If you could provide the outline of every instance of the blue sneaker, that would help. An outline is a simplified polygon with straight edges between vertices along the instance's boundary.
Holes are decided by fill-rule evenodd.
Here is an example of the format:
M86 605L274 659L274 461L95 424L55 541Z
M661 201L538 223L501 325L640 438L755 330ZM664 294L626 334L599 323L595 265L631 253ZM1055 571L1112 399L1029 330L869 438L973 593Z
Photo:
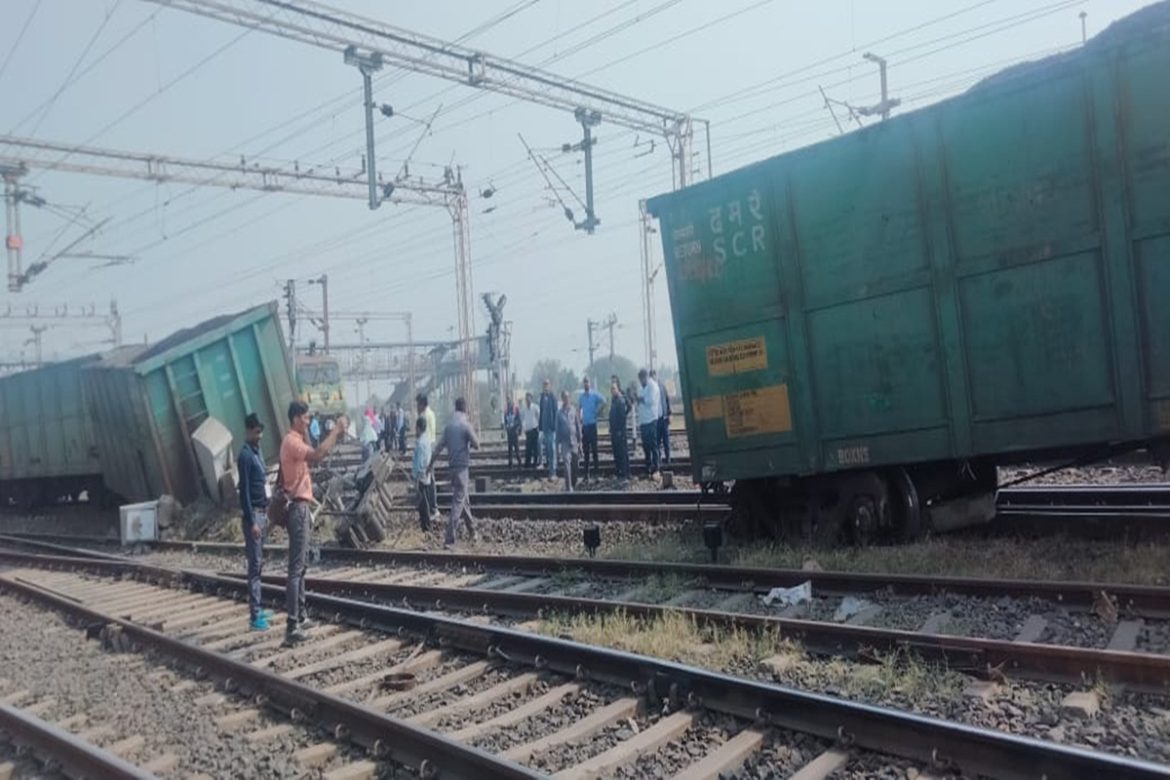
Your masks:
M269 625L266 615L261 614L255 619L250 622L250 629L253 631L266 631L269 629Z
M267 620L271 619L273 616L273 612L268 609L259 609L259 615L262 619Z

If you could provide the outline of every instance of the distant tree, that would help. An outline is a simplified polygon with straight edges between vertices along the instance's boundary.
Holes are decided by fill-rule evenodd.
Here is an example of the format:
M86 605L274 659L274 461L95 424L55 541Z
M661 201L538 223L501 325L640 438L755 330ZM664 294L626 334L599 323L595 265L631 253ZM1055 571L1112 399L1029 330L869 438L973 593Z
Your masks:
M603 394L607 395L611 377L615 375L619 378L623 388L636 381L638 367L631 359L615 354L611 360L608 356L594 360L594 367L591 378L595 385Z

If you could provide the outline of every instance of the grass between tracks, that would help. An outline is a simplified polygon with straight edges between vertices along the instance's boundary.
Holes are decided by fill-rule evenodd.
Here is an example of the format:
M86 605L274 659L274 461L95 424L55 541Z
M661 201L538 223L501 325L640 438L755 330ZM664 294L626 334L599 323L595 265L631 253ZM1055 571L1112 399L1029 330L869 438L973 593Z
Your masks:
M720 561L728 565L797 568L812 560L825 570L1030 579L1085 580L1160 585L1170 584L1170 543L1130 543L1123 541L1093 541L1056 536L1037 540L995 538L944 537L902 546L816 550L761 543L749 546L731 546L721 550ZM602 550L605 557L637 560L706 562L707 552L698 538L661 538L651 545L628 545Z
M770 677L782 683L869 701L893 696L911 702L944 696L959 696L968 679L960 674L928 664L903 651L880 656L874 663L861 663L841 658L819 659L806 656L799 643L781 636L775 629L757 632L740 629L727 630L701 626L685 615L671 614L651 619L641 619L619 611L607 614L553 615L540 623L539 632L550 635L570 637L574 640L683 663L733 674ZM783 658L781 663L761 664L765 659Z

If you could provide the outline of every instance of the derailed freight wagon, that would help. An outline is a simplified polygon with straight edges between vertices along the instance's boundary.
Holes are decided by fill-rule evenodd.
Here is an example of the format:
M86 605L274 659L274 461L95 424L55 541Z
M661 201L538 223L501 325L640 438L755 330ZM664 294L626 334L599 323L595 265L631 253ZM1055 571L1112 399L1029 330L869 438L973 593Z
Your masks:
M191 436L211 416L231 432L233 456L244 440L244 417L255 411L267 429L261 446L267 463L275 462L282 434L288 430L287 406L295 397L295 384L274 302L236 314L222 316L178 332L150 346L117 348L84 367L81 380L100 452L106 487L127 501L151 500L167 493L186 503L208 492Z
M1073 54L1011 69L946 102L817 145L773 158L648 202L660 221L695 479L713 485L733 481L737 517L760 531L831 542L843 537L914 536L927 524L942 529L990 517L999 463L1105 454L1122 446L1163 448L1170 429L1170 60L1170 6L1163 2L1125 19Z
M83 366L97 358L90 356L52 364L0 378L0 506L15 504L28 508L61 500L78 500L83 494L92 501L103 501L101 463L92 425L83 403L80 374Z

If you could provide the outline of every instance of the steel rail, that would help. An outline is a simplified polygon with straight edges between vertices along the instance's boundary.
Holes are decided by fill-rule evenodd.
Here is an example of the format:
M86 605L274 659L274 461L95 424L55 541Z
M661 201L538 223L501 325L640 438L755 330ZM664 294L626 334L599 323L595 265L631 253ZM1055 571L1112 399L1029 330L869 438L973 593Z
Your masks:
M700 490L661 490L657 491L586 491L545 493L497 492L470 492L468 498L474 508L503 505L536 504L580 505L585 504L621 504L689 506L716 504L726 504L726 497L703 496ZM439 492L438 497L440 504L450 504L451 494Z
M367 748L377 758L391 757L401 763L421 770L430 765L441 777L476 779L491 778L528 780L544 777L541 773L345 699L339 698L266 670L193 645L143 625L95 610L49 591L0 573L0 587L33 599L87 622L91 626L115 626L132 641L156 650L220 681L226 688L241 691L285 712L292 718L309 717L329 725L332 730ZM168 569L125 561L30 556L0 552L0 559L36 566L88 570L110 575L137 575L170 587L203 586L204 591L222 586L224 579L202 577Z
M1099 505L1109 507L1153 506L1170 507L1170 483L1123 483L1106 485L1080 484L1056 485L1023 485L999 490L998 503L1005 505L1041 506L1045 505L1062 506L1069 505L1082 506Z
M1075 609L1090 609L1104 591L1120 608L1137 616L1164 619L1170 618L1170 587L1086 581L1056 581L828 571L610 559L508 555L320 547L321 560L329 563L447 567L532 576L549 576L561 572L576 572L614 579L643 579L654 575L703 582L706 586L763 591L811 582L814 593L839 595L885 591L898 596L936 595L946 593L983 598L1037 598ZM0 535L0 542L30 546L73 556L129 560L122 556L47 542L26 536ZM152 543L154 549L183 552L243 555L243 545L234 543L169 541ZM265 546L268 555L286 554L287 548L282 546Z
M5 732L17 742L28 746L36 753L50 759L66 776L98 780L152 780L155 776L140 769L119 757L107 752L67 731L0 701L0 732Z
M314 610L366 628L412 633L431 637L449 646L575 677L637 687L655 701L665 701L678 706L704 706L770 726L811 734L843 744L926 763L933 767L958 768L965 774L993 776L1007 780L1042 777L1052 780L1098 777L1121 778L1170 778L1170 766L1035 739L752 680L654 658L504 628L309 592L306 601ZM134 637L187 655L200 649L129 622L112 619L35 587L0 576L0 584L69 612L120 625ZM155 571L161 568L110 560L52 558L15 553L28 564L46 566L54 565L109 574ZM164 569L167 583L244 598L247 583L212 574ZM398 723L360 705L340 701L344 709L312 713L319 718L349 714ZM433 741L434 760L454 760L447 750L472 750L434 734L424 735ZM248 673L271 679L277 694L287 685L303 696L321 695L313 690L253 668ZM268 598L282 598L283 590L272 585L262 586ZM217 664L237 664L210 653ZM478 777L504 776L481 772Z
M928 661L944 664L947 668L983 678L1016 677L1074 685L1098 677L1144 692L1162 695L1170 694L1170 656L1008 641L839 624L830 622L728 612L706 609L575 597L464 588L351 581L321 577L306 578L306 587L318 593L361 598L379 603L400 604L408 608L494 612L524 617L546 617L551 614L625 614L642 619L664 618L679 614L703 626L764 632L773 631L786 638L797 639L812 655L869 658L876 651L906 650ZM287 579L278 575L264 575L263 582L283 586ZM220 573L237 580L243 575Z
M715 520L724 518L730 510L726 505L714 504L692 505L673 503L656 505L639 503L623 504L600 503L596 504L575 503L563 504L526 502L513 504L471 504L476 518L491 519L511 518L518 519L537 519L541 521L556 521L579 520L590 522L639 522L653 524ZM402 504L391 507L394 511L417 513L417 507Z

